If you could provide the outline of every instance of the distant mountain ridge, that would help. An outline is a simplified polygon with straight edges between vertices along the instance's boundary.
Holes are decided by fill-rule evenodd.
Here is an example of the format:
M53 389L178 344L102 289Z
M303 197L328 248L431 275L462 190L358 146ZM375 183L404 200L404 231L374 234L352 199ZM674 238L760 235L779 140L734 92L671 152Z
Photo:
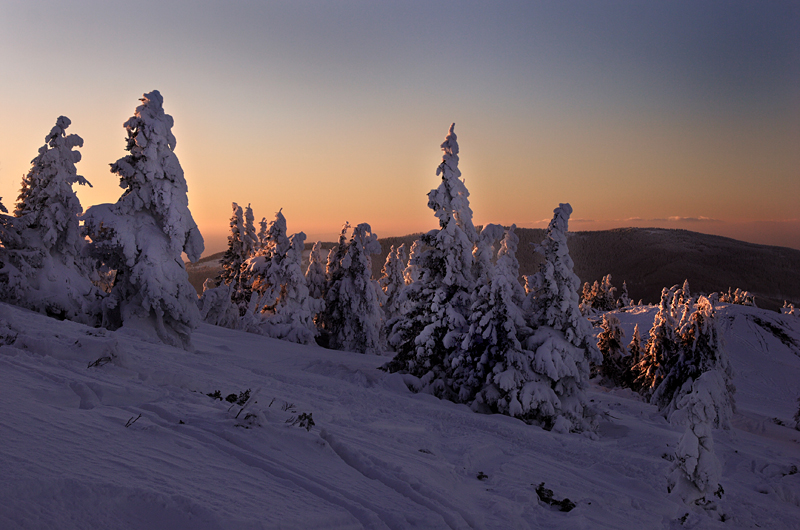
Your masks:
M620 289L625 280L632 300L654 303L659 300L661 289L688 280L692 292L727 291L729 287L747 290L756 296L756 303L762 308L777 309L785 300L800 303L800 250L748 243L724 237L677 229L647 228L622 228L609 230L569 232L568 242L576 273L582 282L592 282L611 273L613 285ZM534 247L544 238L545 230L517 228L516 232L520 239L518 257L521 276L535 273L541 260ZM201 292L204 279L217 275L217 264L222 252L187 265L192 284ZM420 234L380 239L382 254L373 257L373 276L378 278L390 248L405 243L408 249ZM334 246L331 242L326 248Z

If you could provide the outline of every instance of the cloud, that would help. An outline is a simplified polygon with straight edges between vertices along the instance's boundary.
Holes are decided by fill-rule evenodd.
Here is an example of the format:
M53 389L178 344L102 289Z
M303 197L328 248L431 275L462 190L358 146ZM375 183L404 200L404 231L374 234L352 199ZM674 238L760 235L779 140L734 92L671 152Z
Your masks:
M703 216L697 217L669 216L670 217L658 218L650 218L634 217L623 219L610 220L610 222L634 222L638 223L645 222L708 222L722 223L722 220Z

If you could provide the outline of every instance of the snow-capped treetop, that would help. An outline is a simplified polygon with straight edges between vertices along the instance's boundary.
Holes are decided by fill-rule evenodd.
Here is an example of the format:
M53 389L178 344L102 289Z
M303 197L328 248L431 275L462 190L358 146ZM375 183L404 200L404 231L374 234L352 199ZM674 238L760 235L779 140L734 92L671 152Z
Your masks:
M535 278L530 283L539 287L533 305L536 309L539 324L549 326L564 333L566 341L578 347L585 348L588 358L598 364L602 359L592 337L591 324L581 314L579 306L578 290L580 286L580 281L573 271L574 264L569 254L567 243L568 220L573 210L570 204L562 203L554 211L554 216L549 225L544 239L536 250L544 255L545 260Z
M122 215L147 210L154 215L160 227L168 237L173 251L178 253L185 252L190 261L197 261L204 250L203 238L188 208L188 189L181 166L174 152L176 140L171 130L174 123L173 117L163 111L163 98L158 90L143 95L133 116L123 124L128 134L126 150L131 153L111 165L112 172L120 176L120 187L127 189L113 208Z
M511 287L514 297L513 301L517 305L521 307L524 302L526 292L519 281L519 263L516 257L516 253L518 249L519 239L515 232L517 226L513 223L505 233L498 251L495 269L495 274L500 274L504 275Z
M309 295L313 298L323 298L326 281L326 260L323 260L322 249L322 243L318 240L314 245L309 255L309 263L306 271L305 276L309 291Z
M82 213L82 207L72 187L75 183L92 186L85 178L77 174L75 164L81 160L80 152L72 149L83 146L83 139L75 134L66 134L66 130L72 122L66 117L60 116L46 138L46 144L39 149L39 155L31 161L32 167L23 179L21 192L14 212L16 217L23 218L23 224L38 231L42 235L40 244L49 250L54 250L62 255L74 257L80 254L84 241L80 231L78 216Z
M485 279L491 274L492 268L492 260L494 257L494 244L504 236L504 229L501 225L495 224L487 224L482 230L476 242L476 246L473 250L473 257L475 261L476 272L475 276L477 280Z
M408 264L407 265L403 272L404 278L406 285L410 284L420 279L420 269L418 262L420 256L422 252L422 244L421 240L417 239L412 244L409 254Z
M439 219L440 227L444 229L452 218L458 225L464 232L471 243L475 243L479 237L472 221L472 211L469 204L469 193L464 183L461 179L461 173L458 167L458 155L459 149L453 123L445 140L441 147L444 153L442 161L435 174L442 176L442 182L438 188L429 193L429 207L434 210L435 216Z
M244 231L242 237L243 244L245 255L249 257L255 254L261 246L254 226L254 215L250 204L248 204L244 211Z

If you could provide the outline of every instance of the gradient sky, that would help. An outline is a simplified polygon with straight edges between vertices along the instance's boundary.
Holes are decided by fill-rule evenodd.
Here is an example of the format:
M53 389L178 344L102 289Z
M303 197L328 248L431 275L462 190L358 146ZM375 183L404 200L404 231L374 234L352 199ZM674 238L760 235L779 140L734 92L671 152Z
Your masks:
M333 240L344 222L369 222L380 238L436 228L425 194L440 182L434 171L441 159L440 145L451 122L456 123L463 172L476 222L543 227L560 201L573 204L572 231L625 226L664 226L713 233L754 242L800 248L800 1L624 1L480 2L311 0L159 2L0 0L0 196L7 207L13 206L23 175L59 114L68 116L85 143L78 169L95 187L77 189L83 206L116 201L122 191L107 165L124 155L125 122L145 91L161 90L166 111L175 118L176 152L186 173L191 210L206 240L207 253L225 249L231 202L251 203L257 218L271 218L282 207L291 232L305 231L311 239Z

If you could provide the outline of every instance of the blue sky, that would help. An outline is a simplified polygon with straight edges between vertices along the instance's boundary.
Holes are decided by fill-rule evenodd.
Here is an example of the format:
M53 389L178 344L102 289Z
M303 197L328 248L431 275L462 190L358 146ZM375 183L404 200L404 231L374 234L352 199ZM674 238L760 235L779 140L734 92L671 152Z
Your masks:
M654 225L684 228L800 248L800 36L800 2L368 2L364 1L118 2L28 2L4 0L0 31L0 196L11 205L23 174L58 115L71 117L71 131L85 138L79 170L95 187L78 191L84 206L117 200L120 190L107 165L125 154L122 124L132 113L142 93L158 88L176 122L177 151L190 186L190 207L212 250L224 248L231 202L252 203L256 216L271 218L282 207L291 231L303 230L312 238L332 239L343 222L370 222L379 236L397 235L436 227L424 194L437 185L438 147L453 121L461 144L461 166L477 221L540 227L560 201L573 204L572 230Z

